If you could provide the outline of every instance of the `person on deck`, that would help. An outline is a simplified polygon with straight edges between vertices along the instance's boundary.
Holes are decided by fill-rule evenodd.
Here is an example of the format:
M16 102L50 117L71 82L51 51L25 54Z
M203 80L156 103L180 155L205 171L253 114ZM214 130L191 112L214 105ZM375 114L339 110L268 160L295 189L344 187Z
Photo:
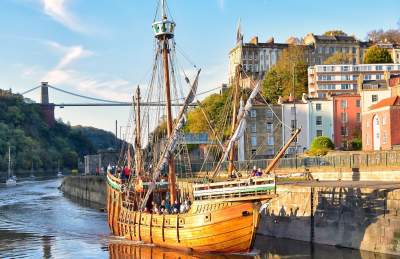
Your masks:
M167 214L171 213L171 206L169 201L167 200L165 204L165 214Z
M253 166L253 170L251 172L251 177L252 177L256 176L257 170L256 166Z
M178 201L179 200L175 200L173 207L173 213L176 214L180 212L180 205Z
M257 173L256 171L256 175L257 177L261 177L263 173L261 169L262 168L258 168Z
M161 213L165 213L166 208L165 204L165 200L162 200L161 203L160 207L160 211Z
M131 171L126 165L123 169L123 172L125 179L129 179L131 172Z

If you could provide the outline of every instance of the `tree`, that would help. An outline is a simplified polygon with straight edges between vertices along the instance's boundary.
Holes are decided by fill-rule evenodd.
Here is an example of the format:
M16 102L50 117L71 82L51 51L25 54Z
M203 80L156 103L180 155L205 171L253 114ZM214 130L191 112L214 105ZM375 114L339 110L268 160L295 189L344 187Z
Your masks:
M329 150L333 150L334 149L334 145L331 139L325 136L321 136L319 137L315 137L312 142L310 148L309 153L313 155L318 155L318 156L322 155L326 155Z
M341 30L329 30L331 31L327 31L323 34L326 36L345 36L349 35Z
M277 62L266 74L263 83L263 89L262 93L267 100L272 103L276 103L279 96L289 96L293 91L293 82L294 80L295 96L298 100L301 98L303 93L307 92L308 83L307 66L305 55L305 50L303 46L292 45L285 49L279 57Z
M400 30L398 29L390 29L386 31L385 31L381 29L379 30L375 30L368 32L367 37L369 40L375 43L382 42L386 42L396 44L400 44Z
M353 55L349 53L347 53L337 52L333 54L325 60L324 64L330 65L339 64L352 64L353 60Z
M366 52L364 58L364 62L365 64L384 63L393 63L393 61L389 52L385 49L383 49L375 45L375 46L370 47Z

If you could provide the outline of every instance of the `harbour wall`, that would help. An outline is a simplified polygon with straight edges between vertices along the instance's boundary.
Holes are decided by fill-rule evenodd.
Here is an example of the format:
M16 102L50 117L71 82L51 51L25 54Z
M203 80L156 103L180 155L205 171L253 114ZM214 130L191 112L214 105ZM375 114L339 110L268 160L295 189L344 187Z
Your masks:
M278 197L272 200L267 208L262 211L260 225L258 229L259 234L280 238L286 238L317 243L363 250L382 253L400 255L400 189L341 188L335 187L309 187L289 185L282 185L277 188Z
M106 180L105 176L68 176L63 179L60 189L66 195L77 199L92 202L104 206L106 205Z

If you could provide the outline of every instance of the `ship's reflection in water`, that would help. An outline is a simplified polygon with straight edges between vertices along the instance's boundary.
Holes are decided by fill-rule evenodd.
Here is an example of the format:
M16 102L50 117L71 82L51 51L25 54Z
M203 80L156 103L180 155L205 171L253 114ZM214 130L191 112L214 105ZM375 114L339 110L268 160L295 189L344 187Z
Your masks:
M149 245L140 245L122 241L114 242L112 240L108 246L109 257L113 259L128 258L145 258L154 259L158 258L169 259L174 259L178 258L183 259L242 259L248 258L257 259L272 259L289 258L304 259L308 258L323 259L392 259L400 257L389 255L379 254L368 252L322 245L312 245L307 242L297 241L285 239L279 239L262 236L257 236L255 244L255 248L252 252L245 254L196 254L157 247Z
M56 188L62 183L60 179L40 181L20 181L16 187L8 188L0 184L0 258L117 258L163 258L167 259L206 258L253 258L257 259L294 258L352 259L373 259L396 258L392 256L319 245L312 246L306 242L270 238L263 236L257 236L254 251L248 254L234 255L200 255L181 251L177 251L140 244L135 244L110 236L105 213L100 211L98 207L92 207L88 204L81 204L64 197Z

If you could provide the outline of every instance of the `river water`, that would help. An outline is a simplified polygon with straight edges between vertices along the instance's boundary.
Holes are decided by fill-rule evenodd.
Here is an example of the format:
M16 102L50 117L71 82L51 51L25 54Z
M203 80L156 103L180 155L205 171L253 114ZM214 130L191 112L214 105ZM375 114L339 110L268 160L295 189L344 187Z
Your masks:
M318 245L310 245L309 243L283 239L275 239L262 236L257 237L253 253L241 255L191 255L180 252L159 248L149 245L128 243L110 236L106 220L106 213L102 212L99 207L88 204L79 203L63 196L57 188L61 184L61 179L37 179L28 181L21 181L14 187L6 187L0 184L0 258L183 258L301 258L321 258L325 259L348 258L397 258L397 257L334 247Z

